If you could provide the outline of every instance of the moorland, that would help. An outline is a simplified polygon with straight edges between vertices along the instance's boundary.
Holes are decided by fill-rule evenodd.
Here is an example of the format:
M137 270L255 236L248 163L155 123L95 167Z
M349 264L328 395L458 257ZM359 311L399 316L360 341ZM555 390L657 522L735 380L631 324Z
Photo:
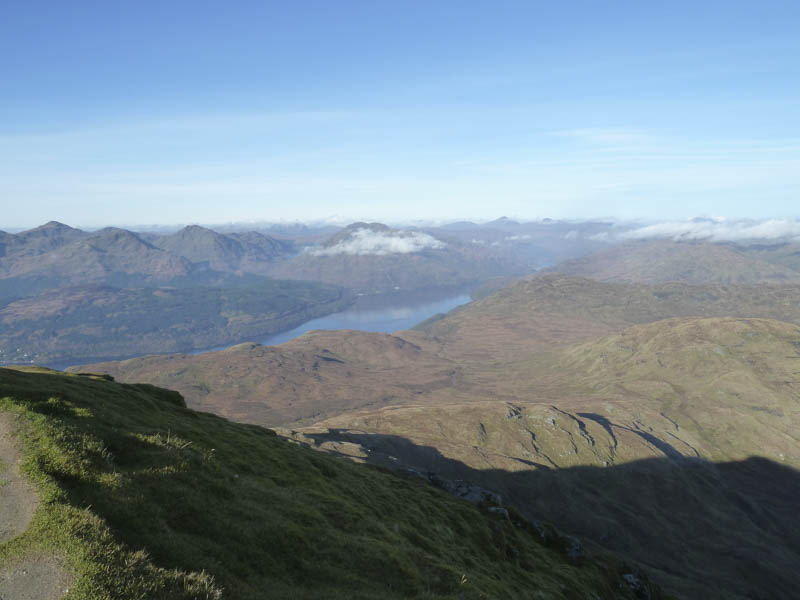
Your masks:
M541 518L563 525L591 544L647 569L667 591L688 598L786 597L797 583L789 565L797 559L798 530L791 516L796 509L796 469L800 466L798 362L800 358L800 289L793 276L772 277L788 250L776 247L767 256L727 245L654 241L631 244L617 255L626 264L612 267L614 248L580 260L605 265L596 278L569 276L572 261L545 272L513 279L494 293L405 331L383 334L350 331L312 332L274 348L247 343L216 354L151 357L81 367L127 381L146 382L181 391L190 406L241 421L265 425L309 448L379 466L471 481L502 494L527 519ZM696 255L704 256L703 277L682 267ZM661 281L649 267L662 256Z
M67 373L33 368L1 371L4 400L24 444L24 468L45 500L29 531L9 546L6 563L46 548L68 566L85 598L120 580L119 597L135 597L147 580L155 597L259 597L257 590L271 584L274 597L515 597L768 598L790 598L798 586L800 479L800 276L797 245L791 240L712 241L647 239L609 241L615 227L601 223L518 223L503 219L483 225L462 222L436 228L400 230L369 222L295 240L190 227L169 235L110 231L92 234L56 226L71 258L92 236L111 237L141 250L144 259L120 285L109 257L87 262L79 279L8 300L0 312L6 339L35 341L67 355L83 344L126 359L71 366ZM333 310L358 296L457 284L472 285L474 301L400 332L312 331L277 346L257 344L261 333L288 315ZM104 580L98 556L118 547ZM189 352L220 339L232 346L215 352ZM67 551L73 530L88 531L75 552ZM13 239L10 263L24 256Z

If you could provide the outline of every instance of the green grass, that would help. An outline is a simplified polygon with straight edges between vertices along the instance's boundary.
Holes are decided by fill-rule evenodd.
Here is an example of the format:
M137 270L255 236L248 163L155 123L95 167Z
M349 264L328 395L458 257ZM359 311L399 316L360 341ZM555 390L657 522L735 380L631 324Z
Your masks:
M76 576L67 599L214 598L632 598L634 593L620 584L624 566L608 556L590 557L577 566L569 561L557 542L544 544L535 528L516 516L510 520L485 513L426 484L310 451L276 436L272 431L188 410L179 394L144 384L127 385L101 379L36 369L22 370L0 369L0 409L20 415L23 470L38 486L42 502L27 533L0 547L0 565L23 553L52 552L64 557Z

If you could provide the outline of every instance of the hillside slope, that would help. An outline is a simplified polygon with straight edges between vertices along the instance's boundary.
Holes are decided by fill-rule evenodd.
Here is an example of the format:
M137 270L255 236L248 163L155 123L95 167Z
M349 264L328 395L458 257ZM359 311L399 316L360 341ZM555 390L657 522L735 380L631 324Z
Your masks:
M530 518L543 516L581 531L599 545L649 563L665 586L688 597L713 598L785 597L785 591L800 583L784 566L798 560L796 533L788 515L800 509L795 496L777 494L774 520L756 506L770 506L756 491L748 491L762 469L772 489L793 488L800 458L800 384L796 378L800 355L800 289L796 286L758 286L663 284L649 286L600 282L551 274L527 278L414 330L389 335L348 332L314 332L276 348L242 348L201 357L157 357L96 366L128 381L152 381L181 388L191 403L214 396L215 410L244 421L285 425L284 433L318 449L392 467L403 467L472 479L506 495ZM664 513L656 528L663 539L656 545L650 527L652 517ZM590 513L569 498L573 492L597 509ZM686 555L704 559L693 567L681 562ZM585 482L579 475L558 477L561 471L586 474ZM703 538L691 537L692 529L707 532ZM764 563L753 564L748 556L763 556ZM699 484L705 478L718 483L707 488ZM551 502L548 489L560 500Z
M306 334L299 340L273 347L256 344L241 344L223 351L196 355L177 354L134 358L126 361L94 364L91 368L98 372L108 372L126 381L142 381L176 390L184 394L190 407L213 412L238 421L276 425L301 421L310 422L341 413L370 406L383 406L412 400L426 391L450 388L457 367L450 361L421 352L420 348L401 339L387 334L350 331L345 333L320 331ZM85 367L72 367L68 370L83 370Z
M65 599L83 599L348 598L517 598L525 596L572 599L663 597L639 571L605 555L581 556L573 539L560 536L552 528L475 507L425 483L325 456L276 437L272 431L185 409L179 394L150 386L120 384L98 378L0 369L0 408L17 416L24 471L35 483L42 500L26 533L0 546L0 568L44 556L64 562L73 580Z
M320 281L348 287L367 294L401 289L406 290L455 287L478 282L500 275L523 274L527 269L502 254L476 245L438 238L422 232L392 229L380 223L353 223L317 247L309 248L307 252L276 266L272 273L276 277Z
M290 256L293 252L291 244L270 237L256 232L223 234L198 226L188 226L173 234L159 237L153 240L154 245L177 256L181 256L195 263L203 263L212 269L219 271L237 271L261 274L267 274L272 267L273 262Z
M621 331L625 327L676 317L741 317L765 318L800 323L800 285L744 285L671 283L645 284L610 282L546 273L522 278L491 295L452 311L445 318L433 319L417 327L415 332L403 332L403 336L418 343L436 343L447 355L479 364L491 359L515 360L520 354Z
M69 243L90 235L91 234L56 221L51 221L40 226L10 236L5 254L21 256L25 255L32 256L43 254L57 249ZM5 255L0 251L0 256Z
M123 229L108 228L83 236L46 251L28 254L23 252L7 255L0 262L0 297L18 297L33 294L50 288L91 283L100 283L121 286L161 283L190 276L194 269L191 262L184 258L173 255L153 246L134 233Z
M250 336L256 339L296 326L310 319L340 310L352 302L352 297L340 288L320 283L265 280L257 284L232 288L195 287L183 289L134 288L124 289L93 285L57 289L12 302L0 308L0 363L26 363L49 364L120 358L151 353L184 352L235 343Z
M529 518L541 517L578 532L603 547L643 561L667 590L687 598L791 598L800 580L791 565L800 561L800 530L794 516L800 508L800 382L800 326L761 319L681 318L634 326L622 332L548 353L519 361L513 373L496 366L494 372L465 373L462 386L474 380L470 399L452 402L431 395L405 405L346 413L300 429L292 434L323 451L348 454L376 464L434 471L448 477L469 479L498 491Z
M676 281L695 283L752 284L761 283L783 283L800 281L800 273L769 256L744 251L732 244L720 244L696 242L676 242L660 240L647 240L620 244L587 256L566 261L559 264L553 269L566 275L592 278L602 281L653 283Z

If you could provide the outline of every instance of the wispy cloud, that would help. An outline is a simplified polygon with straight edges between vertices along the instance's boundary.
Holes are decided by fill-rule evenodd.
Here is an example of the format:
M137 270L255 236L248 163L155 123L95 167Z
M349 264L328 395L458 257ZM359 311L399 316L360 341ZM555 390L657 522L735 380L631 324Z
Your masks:
M350 237L330 247L313 249L309 253L316 256L331 256L343 254L354 255L373 255L382 256L392 254L407 254L421 251L427 249L440 249L446 247L445 243L430 235L421 232L393 231L388 232L380 231L376 232L369 229L358 229L352 233Z
M763 240L800 240L800 220L772 219L760 221L746 220L737 220L733 221L717 218L695 218L685 221L673 221L658 223L637 228L621 233L618 238L625 239L646 239L650 238L671 239L676 241L695 240L724 241Z

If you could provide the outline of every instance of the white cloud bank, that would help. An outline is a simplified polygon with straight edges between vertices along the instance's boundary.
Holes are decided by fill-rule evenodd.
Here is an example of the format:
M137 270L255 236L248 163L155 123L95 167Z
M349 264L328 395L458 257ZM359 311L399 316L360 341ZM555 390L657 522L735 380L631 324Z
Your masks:
M684 221L663 222L633 229L622 233L618 236L623 239L633 239L664 238L676 241L687 240L733 241L764 239L769 240L789 240L800 241L800 220L773 219L761 221L745 220L728 221L724 219L704 218Z
M373 231L369 229L357 229L349 238L330 247L313 249L310 253L316 256L330 256L342 254L357 255L373 255L382 256L392 254L405 254L417 252L427 249L439 249L444 248L446 244L430 235L419 232L397 231Z

